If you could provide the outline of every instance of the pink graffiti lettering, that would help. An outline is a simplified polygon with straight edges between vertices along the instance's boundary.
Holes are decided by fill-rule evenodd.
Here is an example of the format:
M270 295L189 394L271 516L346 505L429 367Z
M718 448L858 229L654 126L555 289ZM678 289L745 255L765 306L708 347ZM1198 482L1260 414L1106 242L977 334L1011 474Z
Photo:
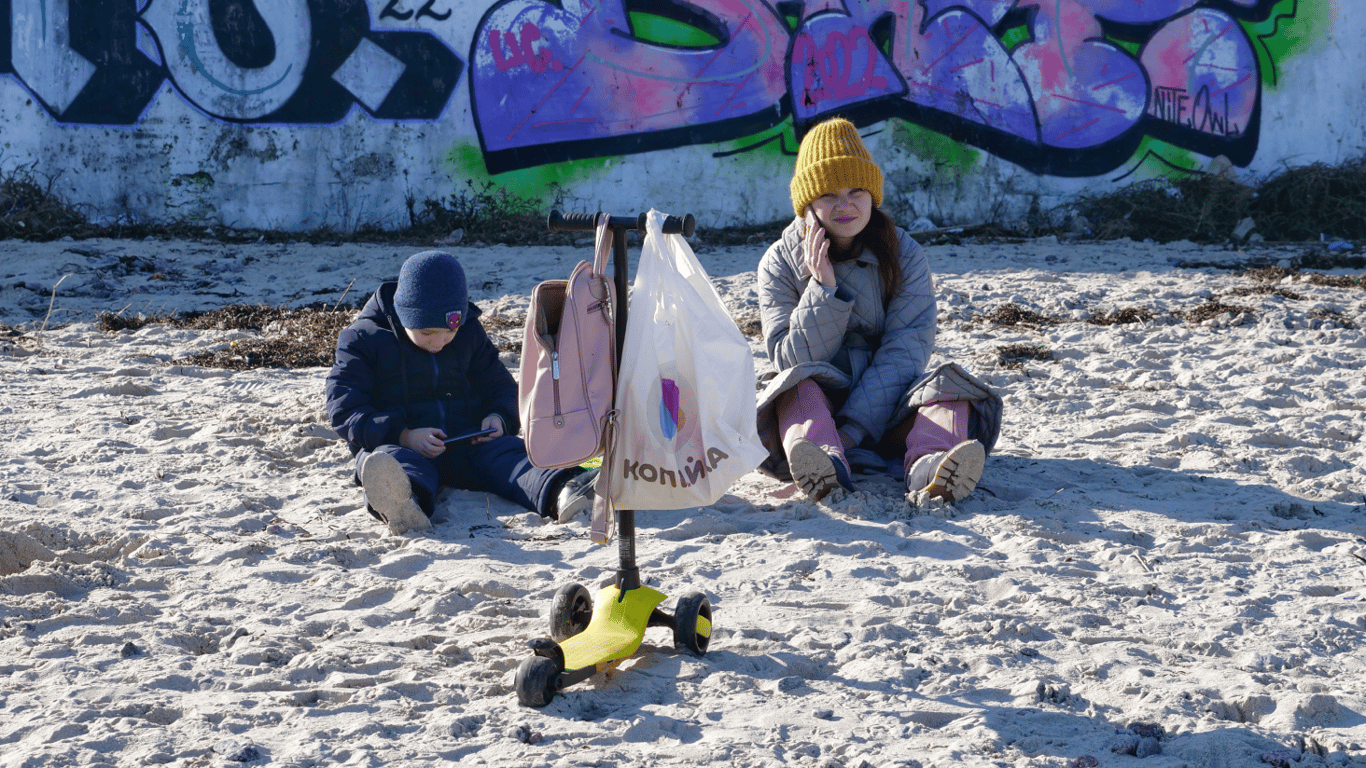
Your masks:
M488 38L495 63L501 72L523 64L527 65L533 72L558 71L564 67L553 55L548 45L536 51L532 44L543 38L541 32L535 25L528 22L523 24L520 33L520 40L510 32L502 33L497 30L490 30ZM507 54L503 53L505 44L511 52Z
M868 91L877 91L887 88L887 78L875 73L879 54L864 27L855 27L848 33L833 31L827 36L825 44L818 47L810 34L805 32L796 37L792 58L794 63L804 69L803 92L797 96L803 104L816 105L829 100L861 99Z

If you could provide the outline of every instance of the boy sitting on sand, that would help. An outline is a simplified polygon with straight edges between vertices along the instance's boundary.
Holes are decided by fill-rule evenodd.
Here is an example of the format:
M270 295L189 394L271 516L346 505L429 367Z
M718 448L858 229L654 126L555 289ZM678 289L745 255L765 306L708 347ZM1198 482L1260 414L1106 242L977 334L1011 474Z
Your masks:
M463 268L451 254L428 250L411 256L402 266L397 282L382 283L352 324L338 335L335 363L326 379L327 406L331 422L356 457L356 481L362 486L368 510L395 534L428 529L440 486L490 492L562 522L593 505L592 475L579 468L543 469L531 465L519 432L517 387L478 319L481 310L469 301ZM488 429L488 434L445 443L445 440Z

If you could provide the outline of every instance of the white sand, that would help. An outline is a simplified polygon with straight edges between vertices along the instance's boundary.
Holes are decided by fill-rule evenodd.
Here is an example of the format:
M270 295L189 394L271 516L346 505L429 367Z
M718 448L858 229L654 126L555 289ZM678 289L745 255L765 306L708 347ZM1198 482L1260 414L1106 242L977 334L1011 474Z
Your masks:
M559 527L483 493L445 492L431 535L392 538L364 512L346 448L326 424L322 369L223 372L174 362L252 334L184 331L161 325L108 335L91 324L95 311L182 312L241 302L293 306L366 296L415 249L105 241L0 244L0 322L37 331L62 274L43 336L0 338L0 766L143 765L782 766L1078 766L1159 766L1366 765L1366 375L1366 321L1366 290L1285 283L1300 298L1231 292L1256 283L1227 269L1178 267L1178 263L1290 258L1301 249L1249 253L1136 243L939 246L930 250L940 298L940 353L986 377L1006 398L1005 430L978 492L954 506L910 507L891 478L860 477L858 492L817 506L768 478L750 474L712 508L640 513L639 559L648 583L672 596L702 589L715 604L715 637L702 659L675 650L667 629L651 629L637 655L535 710L518 706L512 680L528 640L545 635L552 593L572 580L595 587L612 576L617 550L590 545L584 519ZM587 248L456 248L484 310L519 319L534 280L564 276ZM762 248L707 249L699 254L737 315L754 314L753 269ZM1039 331L967 321L1010 301L1069 321ZM1114 751L1137 721L1161 726L1160 754L1143 758ZM1215 296L1253 311L1192 326L1172 317ZM997 348L1018 343L1046 345L1055 359L1012 370L999 366ZM1156 311L1153 323L1104 327L1076 320L1133 305Z

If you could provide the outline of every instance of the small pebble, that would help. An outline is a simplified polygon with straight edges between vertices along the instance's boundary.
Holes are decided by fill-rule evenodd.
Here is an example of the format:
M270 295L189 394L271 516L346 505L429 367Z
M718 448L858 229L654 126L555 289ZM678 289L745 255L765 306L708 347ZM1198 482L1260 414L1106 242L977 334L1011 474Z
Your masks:
M813 714L817 719L828 720L832 719L834 715L833 709L817 709Z
M1073 763L1073 768L1096 768L1099 764L1098 759L1090 755L1084 755L1077 758Z
M1140 740L1138 736L1131 734L1123 734L1116 739L1116 741L1111 744L1110 751L1116 753L1134 755Z
M1301 754L1294 750L1282 749L1264 753L1260 755L1261 762L1269 764L1278 768L1292 768L1292 764L1298 763L1301 758Z
M1159 739L1165 736L1165 728L1158 723L1142 721L1133 723L1127 728L1141 738L1150 738Z
M785 692L790 692L802 687L806 682L802 677L790 676L779 679L778 686L779 690Z
M1135 756L1141 758L1161 754L1162 750L1158 739L1153 737L1141 737L1139 740L1134 752Z
M264 756L256 746L248 744L244 745L234 739L226 739L216 743L213 747L213 751L223 756L227 761L246 763L261 760Z
M127 658L138 655L142 652L138 647L131 642L126 642L120 651L120 656L123 658Z
M544 737L540 732L534 731L527 725L521 725L516 728L513 735L517 740L525 744L532 745L539 743Z

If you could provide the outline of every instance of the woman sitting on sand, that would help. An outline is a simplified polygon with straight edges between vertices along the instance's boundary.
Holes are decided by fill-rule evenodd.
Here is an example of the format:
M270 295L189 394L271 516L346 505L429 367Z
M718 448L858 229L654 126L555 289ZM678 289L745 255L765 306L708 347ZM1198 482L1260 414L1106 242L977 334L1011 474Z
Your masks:
M770 454L762 468L781 478L791 477L813 501L838 488L852 490L852 469L904 471L907 494L956 501L973 491L1000 430L1001 398L955 363L925 372L934 348L936 309L928 260L921 246L881 212L883 177L852 123L837 118L817 124L802 140L790 189L796 218L764 255L757 270L762 328L769 357L778 370L759 397L759 433Z

